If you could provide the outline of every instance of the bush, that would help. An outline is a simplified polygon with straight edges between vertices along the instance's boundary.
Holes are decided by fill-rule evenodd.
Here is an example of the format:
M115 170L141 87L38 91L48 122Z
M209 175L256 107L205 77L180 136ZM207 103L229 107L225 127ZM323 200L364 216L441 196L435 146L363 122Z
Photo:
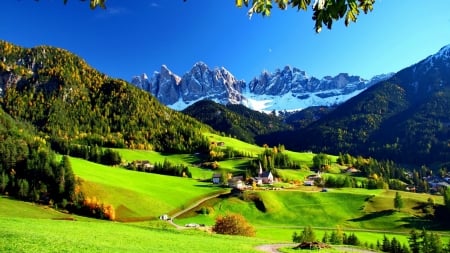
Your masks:
M253 227L245 219L242 215L238 214L228 214L224 216L220 216L216 218L216 222L212 229L215 232L221 234L235 235L250 236L250 237L255 235L255 231Z

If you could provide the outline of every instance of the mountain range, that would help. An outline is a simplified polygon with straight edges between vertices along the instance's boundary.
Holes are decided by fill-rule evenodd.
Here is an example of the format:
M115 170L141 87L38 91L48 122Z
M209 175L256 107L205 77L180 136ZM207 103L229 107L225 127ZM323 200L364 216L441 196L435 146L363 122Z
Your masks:
M450 98L450 44L434 54L419 62L396 73L391 77L372 86L327 114L301 129L272 134L264 137L260 136L259 142L275 143L285 143L286 147L296 150L308 150L333 153L346 152L384 159L390 159L400 162L419 165L424 164L445 164L449 165L450 159Z
M279 86L260 84L254 80L248 84L237 80L223 68L211 70L204 64L196 64L196 71L179 79L168 70L166 74L155 74L154 79L161 83L177 82L173 93L189 95L193 104L184 113L173 110L161 104L154 96L122 80L111 78L90 67L83 59L63 49L46 46L23 48L0 40L0 104L2 109L14 119L32 125L38 134L57 151L64 151L75 145L94 145L106 147L149 149L167 152L189 152L208 151L209 144L203 133L214 130L201 122L225 122L220 130L216 125L217 131L224 132L233 129L231 135L249 139L260 145L267 144L271 146L284 144L287 149L300 151L305 150L334 154L343 153L366 156L418 165L450 166L450 51L450 45L442 48L439 52L372 85L347 101L333 108L317 107L298 113L283 112L279 114L265 115L253 112L241 105L216 106L210 103L201 103L201 97L186 87L196 87L197 94L210 94L199 80L208 80L217 99L228 101L230 93L238 101L244 101L243 90L252 90L253 94L259 92L293 94L294 86ZM344 74L340 77L345 79L340 87L348 87L349 79L359 80ZM150 82L149 88L162 89ZM296 72L286 67L285 73ZM294 80L286 74L285 79ZM204 108L209 108L210 112L205 113ZM223 86L228 87L224 92Z
M197 62L192 68L181 77L175 74L164 65L159 72L154 72L150 78L145 74L133 77L131 83L140 88L151 93L162 103L173 109L181 110L198 101L208 99L224 105L229 104L241 104L251 109L261 111L279 111L284 110L288 111L299 110L312 106L331 105L339 104L358 94L375 83L389 78L391 74L375 76L370 80L366 80L358 76L352 76L346 73L342 73L335 76L327 76L321 79L310 76L304 71L294 67L287 66L272 73L265 71L258 77L253 78L249 83L239 80L223 67L211 69L204 62Z

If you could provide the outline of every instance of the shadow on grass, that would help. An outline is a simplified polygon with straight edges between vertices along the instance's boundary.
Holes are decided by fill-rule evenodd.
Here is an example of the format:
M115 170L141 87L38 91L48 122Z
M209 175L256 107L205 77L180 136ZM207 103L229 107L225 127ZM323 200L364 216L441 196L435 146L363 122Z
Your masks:
M392 215L392 214L396 211L391 209L389 210L384 210L370 213L358 218L351 219L348 221L359 222L366 221L378 218Z
M220 188L215 185L214 185L210 184L212 185L201 184L197 184L193 186L204 188Z

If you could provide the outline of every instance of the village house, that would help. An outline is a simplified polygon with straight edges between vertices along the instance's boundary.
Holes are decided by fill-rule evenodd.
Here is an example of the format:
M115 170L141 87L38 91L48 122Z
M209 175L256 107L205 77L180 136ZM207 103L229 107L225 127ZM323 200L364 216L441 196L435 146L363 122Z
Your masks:
M314 186L314 180L305 180L304 183L305 186Z
M319 172L316 173L318 174L314 174L307 176L303 183L306 186L314 186L316 180L320 180L321 178L321 173Z
M231 188L242 190L246 187L245 186L243 179L243 176L235 176L228 180L228 186Z
M213 184L220 184L221 182L222 174L218 173L214 173L212 177L212 180Z
M128 164L129 169L130 168L134 168L139 171L150 171L154 169L154 165L152 164L147 160L137 160Z

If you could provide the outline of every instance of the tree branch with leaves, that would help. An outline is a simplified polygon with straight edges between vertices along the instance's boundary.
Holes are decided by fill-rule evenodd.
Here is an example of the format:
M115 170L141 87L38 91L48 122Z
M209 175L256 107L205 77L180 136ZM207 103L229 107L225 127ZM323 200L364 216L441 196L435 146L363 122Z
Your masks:
M352 22L356 22L361 10L366 14L370 11L372 11L375 0L295 0L236 0L236 6L241 7L245 6L250 8L248 14L253 15L254 13L261 14L264 16L270 16L274 4L278 6L279 9L285 10L289 8L306 11L310 7L312 7L313 13L312 19L315 21L315 30L318 34L322 29L323 24L330 30L334 21L344 18L346 27Z
M240 8L245 7L249 8L248 14L250 17L254 14L260 14L263 16L269 16L271 13L274 5L283 10L290 8L306 11L310 6L314 12L312 18L315 23L314 28L317 33L321 32L323 26L331 29L334 21L344 19L345 26L347 26L352 22L356 22L361 11L366 14L373 10L373 6L376 0L298 0L235 0L235 5ZM106 0L90 0L90 9L94 9L97 7L106 8ZM69 0L64 0L65 5ZM87 0L79 0L83 2ZM185 2L188 0L182 0Z

